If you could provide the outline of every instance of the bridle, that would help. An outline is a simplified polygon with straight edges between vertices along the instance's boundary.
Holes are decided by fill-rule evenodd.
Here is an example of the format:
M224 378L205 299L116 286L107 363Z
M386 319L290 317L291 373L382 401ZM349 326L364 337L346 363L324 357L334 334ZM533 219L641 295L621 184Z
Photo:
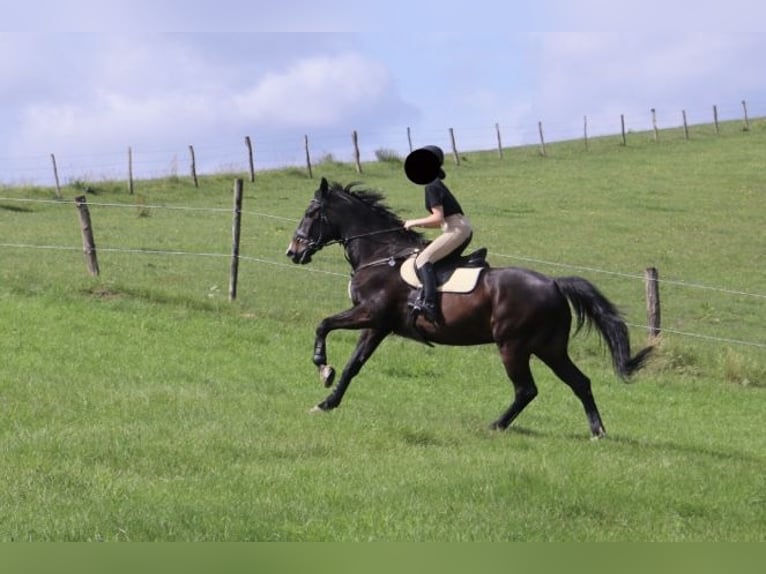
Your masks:
M308 207L316 206L319 211L319 232L317 240L312 238L300 228L295 231L295 238L305 243L309 252L313 254L322 248L330 242L323 241L324 233L324 226L330 224L324 212L324 207L322 202L316 199L312 199Z
M402 231L402 227L391 228L362 233L336 239L324 240L325 227L329 227L329 221L324 211L324 205L322 201L315 198L310 201L310 206L316 206L319 212L319 233L316 239L309 237L303 230L299 229L295 232L295 237L305 243L310 251L314 253L326 246L336 244L340 244L345 247L352 241L364 238L393 232Z

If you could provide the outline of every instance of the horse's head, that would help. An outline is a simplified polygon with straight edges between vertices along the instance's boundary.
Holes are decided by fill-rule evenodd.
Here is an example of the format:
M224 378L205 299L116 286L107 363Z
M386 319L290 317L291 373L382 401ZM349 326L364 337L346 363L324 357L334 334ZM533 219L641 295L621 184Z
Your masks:
M286 254L294 263L303 264L309 263L313 255L329 242L340 240L339 230L328 218L327 206L330 195L330 188L326 179L322 178L319 188L316 192L314 197L309 204L298 226L288 247Z
M325 246L336 243L343 244L348 261L355 268L366 260L390 256L424 244L422 236L414 231L405 231L402 220L382 203L383 195L373 190L356 189L353 183L344 187L337 183L330 184L323 177L320 185L304 214L285 253L294 263L303 264L309 263L313 255Z

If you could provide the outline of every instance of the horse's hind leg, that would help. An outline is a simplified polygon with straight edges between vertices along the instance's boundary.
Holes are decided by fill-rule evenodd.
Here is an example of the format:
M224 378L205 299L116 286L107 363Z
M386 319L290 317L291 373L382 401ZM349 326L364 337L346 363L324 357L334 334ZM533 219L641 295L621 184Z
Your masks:
M496 421L492 423L491 428L498 430L504 430L512 423L521 412L536 396L538 392L529 365L530 357L529 353L519 350L517 345L510 343L499 343L498 346L506 372L513 384L515 396L511 405Z
M606 432L592 393L590 379L578 369L566 353L561 357L554 359L544 357L540 357L554 372L557 376L571 388L576 396L580 399L585 411L593 438L601 438L605 436Z

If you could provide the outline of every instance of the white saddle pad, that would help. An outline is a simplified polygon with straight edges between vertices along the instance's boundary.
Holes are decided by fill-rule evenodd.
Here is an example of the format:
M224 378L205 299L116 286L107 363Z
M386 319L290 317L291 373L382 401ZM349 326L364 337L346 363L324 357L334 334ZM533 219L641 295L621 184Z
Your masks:
M484 268L478 267L474 268L457 268L453 273L449 280L444 284L439 286L438 291L442 292L461 293L468 293L474 290L478 281L480 275ZM415 268L415 254L401 264L400 272L402 279L408 284L413 287L420 287L421 283L417 275Z

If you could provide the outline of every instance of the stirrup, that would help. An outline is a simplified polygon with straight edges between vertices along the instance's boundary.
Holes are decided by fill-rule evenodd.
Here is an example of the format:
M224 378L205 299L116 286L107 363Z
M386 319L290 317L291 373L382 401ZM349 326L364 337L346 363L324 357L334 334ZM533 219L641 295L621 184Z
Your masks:
M422 314L426 320L437 326L441 326L445 323L441 315L440 309L434 303L423 302L418 310L420 314Z
M419 287L415 293L408 298L407 304L408 308L415 312L422 311L422 307L424 303L424 291L422 287Z
M416 296L409 299L407 305L410 311L410 320L413 325L416 321L418 316L421 315L429 322L437 326L443 325L444 321L438 305L433 302L425 301L424 290L421 286Z

